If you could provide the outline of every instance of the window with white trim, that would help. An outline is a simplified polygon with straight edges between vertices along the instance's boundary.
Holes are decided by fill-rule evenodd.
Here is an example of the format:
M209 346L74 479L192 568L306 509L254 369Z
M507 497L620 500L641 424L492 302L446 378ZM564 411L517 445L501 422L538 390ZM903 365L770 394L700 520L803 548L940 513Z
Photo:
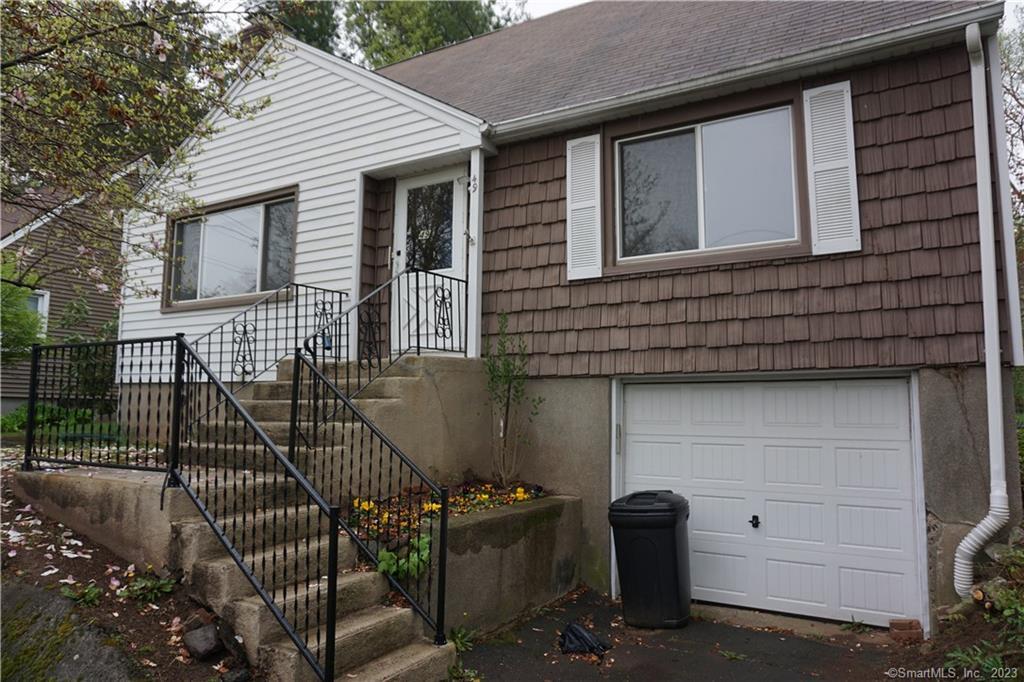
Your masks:
M41 325L40 328L43 333L47 330L50 292L46 290L34 290L27 298L25 303L27 308L35 313L39 316Z
M174 228L174 246L171 285L171 300L175 302L197 300L274 290L288 283L291 278L296 217L294 196L212 212L176 221Z
M616 197L616 257L621 261L759 245L790 243L798 240L797 205L791 107L786 106L616 141L615 147Z

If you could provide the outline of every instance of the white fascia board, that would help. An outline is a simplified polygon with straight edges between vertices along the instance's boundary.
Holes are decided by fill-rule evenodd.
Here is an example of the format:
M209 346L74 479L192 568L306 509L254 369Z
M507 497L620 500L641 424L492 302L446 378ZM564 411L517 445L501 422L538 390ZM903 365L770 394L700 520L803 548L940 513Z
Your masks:
M382 95L449 125L474 138L476 147L480 145L482 119L395 81L336 56L307 45L291 37L285 37L282 41L305 59Z
M884 32L788 57L688 81L510 119L490 125L491 139L502 144L540 134L577 127L650 109L652 104L663 106L672 102L666 100L691 98L712 89L733 87L737 89L764 86L768 77L772 83L857 65L886 56L887 51L897 55L923 44L941 39L949 44L960 43L966 24L981 23L986 33L995 30L1003 12L1003 1L999 0L985 5L912 24L893 31Z

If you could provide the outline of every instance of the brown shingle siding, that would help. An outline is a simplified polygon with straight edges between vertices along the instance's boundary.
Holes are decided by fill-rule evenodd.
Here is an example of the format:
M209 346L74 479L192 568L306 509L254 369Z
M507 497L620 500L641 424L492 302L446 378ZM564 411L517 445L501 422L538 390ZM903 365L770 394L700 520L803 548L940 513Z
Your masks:
M528 338L532 376L771 371L791 369L881 367L979 362L982 326L975 185L968 66L962 47L879 64L847 75L853 83L862 240L861 252L823 257L811 256L617 275L569 284L565 268L565 135L503 146L488 162L485 182L484 329L493 334L498 312L516 312L517 328ZM840 75L808 82L807 86L844 79Z

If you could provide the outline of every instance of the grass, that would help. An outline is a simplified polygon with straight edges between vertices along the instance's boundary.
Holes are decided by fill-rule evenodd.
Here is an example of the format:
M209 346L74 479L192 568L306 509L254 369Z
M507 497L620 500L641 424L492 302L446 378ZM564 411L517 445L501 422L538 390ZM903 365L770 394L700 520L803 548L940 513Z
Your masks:
M747 655L729 650L722 649L718 651L719 654L728 660L733 661L742 661L747 659Z
M867 625L851 616L850 622L842 624L840 629L857 634L864 634L869 632L872 630L871 626Z

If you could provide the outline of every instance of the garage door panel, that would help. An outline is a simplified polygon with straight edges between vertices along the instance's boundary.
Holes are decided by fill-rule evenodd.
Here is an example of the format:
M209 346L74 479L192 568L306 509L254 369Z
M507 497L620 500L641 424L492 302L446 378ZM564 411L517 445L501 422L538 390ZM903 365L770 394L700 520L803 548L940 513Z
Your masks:
M689 526L694 537L700 536L721 538L742 539L747 537L747 532L750 527L746 522L749 515L750 502L744 496L728 496L706 493L694 493L690 496L691 512Z
M920 531L915 514L908 385L905 380L861 380L657 385L626 385L624 479L627 492L652 488L671 489L690 499L691 578L696 599L846 620L852 617L884 626L891 617L926 617L916 557ZM757 529L749 522L758 515Z
M719 599L728 600L731 604L736 597L748 597L750 566L750 559L746 553L724 551L710 546L694 548L691 552L691 571L692 591L695 598L712 600Z

